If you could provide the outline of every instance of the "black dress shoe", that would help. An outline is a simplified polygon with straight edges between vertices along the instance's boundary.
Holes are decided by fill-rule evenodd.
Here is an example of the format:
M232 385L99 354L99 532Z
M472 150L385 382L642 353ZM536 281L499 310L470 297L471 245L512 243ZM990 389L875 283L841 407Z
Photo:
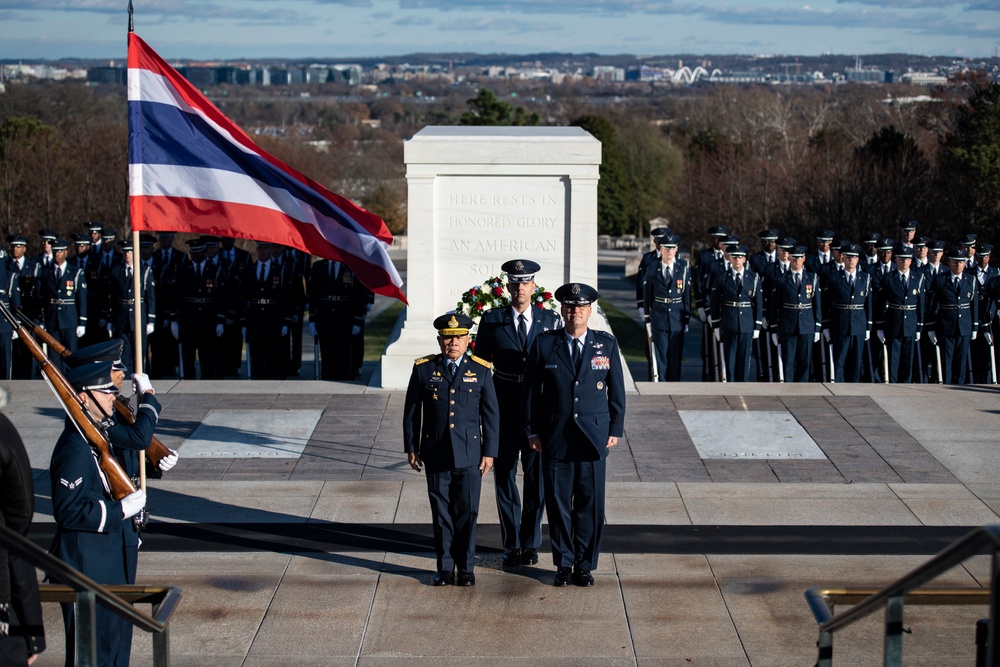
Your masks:
M475 586L475 577L474 573L468 572L459 572L457 578L456 586Z
M572 583L577 586L582 587L589 587L594 585L594 579L590 572L586 570L577 570L572 573Z
M538 563L538 554L535 548L526 548L521 551L520 558L520 565L534 565Z
M520 555L518 550L514 548L508 548L503 551L502 558L502 565L506 567L513 567L520 564Z
M439 586L454 585L454 572L438 572L435 577L433 581L433 586Z
M554 586L559 587L565 587L569 585L572 577L572 570L568 567L561 567L557 569L554 581Z

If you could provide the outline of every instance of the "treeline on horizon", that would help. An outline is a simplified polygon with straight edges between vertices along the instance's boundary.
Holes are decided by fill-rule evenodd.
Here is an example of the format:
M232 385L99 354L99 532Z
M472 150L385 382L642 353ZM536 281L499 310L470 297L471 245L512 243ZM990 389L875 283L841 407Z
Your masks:
M920 234L946 240L971 231L992 242L1000 205L1000 86L975 73L963 75L930 92L929 101L911 99L927 89L900 86L832 85L804 86L704 85L630 95L595 83L553 84L490 81L487 89L473 81L460 85L400 82L377 92L344 89L343 95L304 97L293 86L279 91L233 88L208 91L214 102L262 146L297 169L384 218L394 233L405 233L407 212L402 143L426 125L579 125L601 139L603 152L598 207L600 233L646 235L650 218L664 217L687 244L700 243L711 225L725 225L754 247L758 231L773 227L808 244L817 229L833 229L841 239L857 239L868 230L894 234L899 221L917 220ZM40 227L69 236L91 219L127 231L127 127L124 88L64 83L12 85L0 97L0 234L23 233L35 244Z

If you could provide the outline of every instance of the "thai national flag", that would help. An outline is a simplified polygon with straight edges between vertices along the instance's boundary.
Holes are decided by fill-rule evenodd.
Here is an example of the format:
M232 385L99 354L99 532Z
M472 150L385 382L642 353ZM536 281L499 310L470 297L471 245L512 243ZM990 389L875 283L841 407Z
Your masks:
M324 258L344 261L371 291L407 301L400 290L402 282L386 252L392 238L382 219L321 186L256 146L253 141L134 33L129 33L128 64L130 215L133 230L163 230L240 237L287 245Z

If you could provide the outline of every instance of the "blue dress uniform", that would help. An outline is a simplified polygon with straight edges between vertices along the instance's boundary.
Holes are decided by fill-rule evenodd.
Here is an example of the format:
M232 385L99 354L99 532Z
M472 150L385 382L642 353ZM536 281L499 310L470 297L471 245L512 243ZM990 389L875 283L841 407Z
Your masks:
M239 301L242 311L240 318L241 325L246 328L246 339L251 370L251 379L285 379L286 373L288 328L291 323L293 306L287 274L272 260L268 260L263 281L260 278L262 263L258 261L248 265L240 281L242 295ZM258 249L264 244L258 242Z
M452 376L448 368L450 360L443 354L434 354L415 360L405 398L403 420L404 452L418 454L426 468L427 487L432 514L438 577L434 583L440 585L452 583L453 570L457 567L460 581L473 574L476 548L476 526L481 492L482 474L479 467L483 457L496 457L498 449L499 414L490 364L475 356L464 356L457 360L458 367ZM434 321L441 336L467 335L472 320L462 314L448 314Z
M556 585L568 585L571 567L576 585L592 585L591 570L597 568L604 525L606 464L608 438L623 436L625 412L625 391L618 342L610 333L587 329L582 339L578 364L574 364L566 329L544 333L536 338L530 349L522 389L522 411L526 436L539 438L541 446L548 524L554 564L557 568ZM561 286L555 295L562 304L566 321L566 306L587 305L597 300L597 290L584 284L573 283Z
M972 376L972 382L979 384L993 384L996 380L992 375L990 356L993 352L993 332L991 326L996 308L996 303L994 299L994 292L991 286L1000 272L996 267L988 263L985 268L978 264L968 268L976 280L979 299L979 317L982 333L975 341L971 341L970 349ZM977 242L976 251L976 258L991 256L992 244ZM991 334L988 338L985 333Z
M323 380L338 381L354 380L356 368L353 327L362 327L367 313L367 297L370 292L345 263L328 260L314 262L310 271L308 303L310 322L314 325L319 343L322 363L321 376Z
M13 246L22 246L26 248L27 240L23 235L14 235L7 238L8 242L12 249L11 254L5 261L10 271L16 273L22 308L24 312L35 318L41 310L37 302L38 297L37 288L38 277L40 273L38 264L32 259L23 254L18 260L13 257ZM13 379L31 379L33 375L34 360L26 346L22 345L13 346L12 362L13 368Z
M727 380L731 382L749 382L752 344L754 333L761 331L763 314L763 295L759 277L751 270L745 267L737 276L734 271L727 271L721 279L717 281L711 297L711 320L713 328L720 330L725 355ZM741 245L738 249L730 251L730 256L746 256L746 248Z
M5 306L19 308L21 304L21 297L18 273L10 268L8 262L4 261L0 263L0 300ZM13 328L5 318L0 318L0 377L8 380L13 379L13 353L12 336Z
M175 375L179 361L179 352L177 342L173 337L170 330L170 320L166 315L176 289L176 275L185 258L183 253L172 247L173 234L160 233L159 238L160 248L153 253L152 266L156 291L156 327L150 338L152 362L150 376L155 379Z
M810 365L812 349L816 335L822 329L822 290L817 276L803 268L801 280L797 282L793 271L775 272L772 276L772 288L768 318L770 332L778 336L782 359L785 382L807 382L810 378Z
M504 565L535 564L542 535L541 525L544 508L544 495L540 456L530 446L525 436L520 418L520 400L521 386L531 342L542 333L559 328L561 324L558 315L552 310L528 306L522 341L515 318L516 313L512 307L487 311L481 318L476 339L476 354L493 364L495 385L501 417L499 432L499 452L493 468L498 512L504 553ZM531 282L541 266L527 260L513 260L502 265L510 282ZM520 458L523 475L523 503L516 484L517 465Z
M196 378L195 359L200 365L201 379L223 379L223 373L218 364L222 361L218 348L218 327L224 326L226 305L223 300L223 293L220 287L220 267L206 260L204 240L200 239L188 240L192 258L180 267L176 275L176 288L167 316L169 320L178 322L183 369L182 377L191 380Z
M135 363L133 350L135 318L134 282L131 266L123 263L113 268L109 284L109 312L107 317L112 329L112 338L121 340L123 344L122 358L130 368ZM152 269L140 264L140 310L143 359L148 359L147 351L148 339L146 332L147 324L156 322L156 287ZM123 249L131 250L131 241L123 241Z
M861 378L865 339L870 333L872 323L873 299L871 277L861 269L856 269L853 278L847 271L831 273L823 298L828 304L828 321L824 323L824 327L829 329L834 352L835 376L836 382L859 382Z
M239 310L237 303L240 293L240 281L247 267L251 262L250 254L241 248L235 247L233 238L221 238L222 248L218 255L221 267L220 279L222 283L226 301L230 306L226 312L225 330L221 343L221 356L225 376L239 375L243 351L243 339L239 322Z
M50 466L53 513L57 526L50 552L101 585L127 584L125 528L128 522L122 501L114 501L106 489L106 478L89 443L80 435L71 419L66 418L64 429L53 450ZM95 622L97 646L97 663L100 667L127 666L130 659L121 642L127 621L97 604ZM85 378L101 375L102 391L115 389L108 376L111 363L83 365L67 375L67 380L78 390L95 387L86 385ZM63 604L63 616L67 631L67 665L72 665L75 653L73 605Z
M712 246L700 252L696 262L691 268L691 279L693 283L693 290L694 308L700 317L704 316L700 346L700 351L702 358L702 381L709 381L713 378L713 374L711 350L705 346L710 338L710 326L707 320L709 308L708 300L712 275L717 269L719 265L724 263L722 248L722 243L729 235L728 227L723 226L714 226L709 228L708 233L712 240Z
M75 352L78 345L77 328L87 326L87 284L83 272L73 264L66 262L60 267L54 263L44 271L39 284L40 301L44 311L43 321L48 332L68 349ZM61 361L57 361L58 357L54 352L49 352L52 359L61 368ZM58 240L57 244L67 243Z
M964 273L960 275L950 273L939 274L931 289L929 310L927 316L926 329L935 332L942 357L942 377L945 383L960 385L965 384L967 357L972 334L978 331L979 325L978 302L978 283L972 276ZM949 259L955 261L962 255L955 253Z
M663 240L671 237L673 232L668 228L655 228L650 230L650 236L654 243L654 249L644 253L641 258L638 267L636 275L636 308L640 309L644 308L644 286L647 272L651 266L658 265L661 258L659 250Z
M886 348L888 352L889 382L911 382L917 334L923 331L925 298L925 288L923 274L910 270L905 275L895 269L889 276L882 280L882 285L876 297L875 329L884 333ZM898 257L904 257L907 252L912 256L912 251L900 248Z
M658 374L661 381L680 381L685 332L691 318L691 273L687 261L675 257L669 270L661 260L647 267L644 292L645 321L651 325ZM676 246L679 237L673 236L663 242Z

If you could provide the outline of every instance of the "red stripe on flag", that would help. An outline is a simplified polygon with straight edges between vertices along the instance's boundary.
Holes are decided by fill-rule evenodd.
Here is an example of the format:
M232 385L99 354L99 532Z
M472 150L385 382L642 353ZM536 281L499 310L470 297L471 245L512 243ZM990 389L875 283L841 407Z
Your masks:
M250 205L212 200L156 196L131 196L130 201L133 229L150 231L167 230L200 234L236 237L270 242L293 247L313 255L344 262L372 292L407 302L405 297L382 266L372 263L365 258L350 254L327 242L313 225L298 222L277 211ZM143 211L141 216L137 214L137 210Z

